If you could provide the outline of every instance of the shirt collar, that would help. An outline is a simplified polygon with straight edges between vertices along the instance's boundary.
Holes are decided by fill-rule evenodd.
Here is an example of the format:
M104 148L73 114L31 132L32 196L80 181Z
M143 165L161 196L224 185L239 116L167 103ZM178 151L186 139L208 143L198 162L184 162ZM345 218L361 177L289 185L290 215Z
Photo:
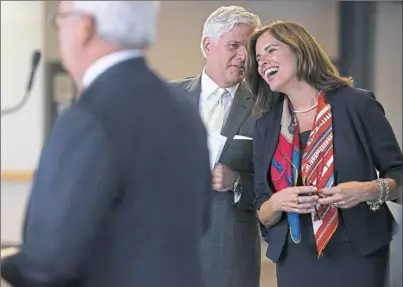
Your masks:
M120 51L112 53L100 58L91 65L86 71L83 78L83 87L85 88L89 86L92 82L104 72L108 69L117 64L124 61L132 58L143 57L143 52L140 50L123 50L125 51Z
M220 88L206 73L204 68L201 77L201 81L202 93L207 97ZM239 83L235 85L227 88L226 89L231 95L233 99L239 85Z

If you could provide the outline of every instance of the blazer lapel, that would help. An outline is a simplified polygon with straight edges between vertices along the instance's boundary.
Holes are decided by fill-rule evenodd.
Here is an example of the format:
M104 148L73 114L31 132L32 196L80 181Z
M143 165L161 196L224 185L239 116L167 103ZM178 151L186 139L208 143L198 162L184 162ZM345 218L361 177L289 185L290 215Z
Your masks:
M199 75L191 80L187 85L185 88L185 89L189 94L192 101L199 110L199 105L201 90L201 75Z
M343 137L343 133L335 133L335 130L338 130L338 121L334 119L344 119L350 115L344 110L342 110L335 108L339 105L335 104L339 96L338 97L338 93L343 89L339 88L337 88L330 90L326 91L325 98L326 103L330 105L332 109L333 127L333 146L338 146L339 141L343 145L347 144ZM345 178L349 178L349 174L345 174L346 170L348 173L348 170L340 168L340 164L336 157L334 159L334 181L337 185L339 182Z
M262 128L266 131L265 150L263 155L264 159L265 169L265 174L268 175L271 162L278 142L278 138L280 133L281 127L281 121L283 106L283 100L278 105L278 106L273 108L270 112L271 113L270 118L267 122L268 124Z

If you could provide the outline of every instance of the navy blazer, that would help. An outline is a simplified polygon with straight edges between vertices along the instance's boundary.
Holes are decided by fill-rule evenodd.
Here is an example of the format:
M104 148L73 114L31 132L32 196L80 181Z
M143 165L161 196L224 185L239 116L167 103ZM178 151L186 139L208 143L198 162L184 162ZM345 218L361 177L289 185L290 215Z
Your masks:
M380 103L376 101L373 92L355 88L343 87L326 92L325 101L331 105L333 115L335 181L336 184L352 181L370 181L377 178L377 169L381 178L393 178L400 186L403 162L402 153L391 126L385 116L384 110ZM390 242L393 234L394 218L385 203L377 212L370 211L366 203L362 203L352 208L346 209L340 209L349 238L356 252L361 255L367 255ZM270 180L269 167L277 144L282 113L282 100L270 110L257 120L254 138L254 161L256 205L259 210L262 203L268 200L273 193L274 188ZM266 230L265 239L268 243L267 257L275 262L279 259L288 235L288 225L285 215L280 222Z
M123 286L150 287L202 287L199 247L201 237L208 227L211 196L211 176L207 144L207 135L203 124L191 104L184 101L185 96L175 92L148 68L143 57L122 62L108 69L88 87L73 106L58 120L42 153L38 170L35 177L27 216L23 242L19 253L2 261L1 275L14 286L52 286L100 287Z

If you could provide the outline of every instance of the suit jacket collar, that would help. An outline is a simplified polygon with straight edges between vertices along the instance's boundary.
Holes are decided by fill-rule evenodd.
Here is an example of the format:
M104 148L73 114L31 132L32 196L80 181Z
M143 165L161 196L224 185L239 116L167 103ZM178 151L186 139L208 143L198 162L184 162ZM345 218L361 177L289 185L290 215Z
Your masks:
M89 86L85 88L80 92L80 96L77 99L77 101L84 97L88 97L94 89L105 84L108 85L113 77L122 77L119 75L126 75L135 73L141 75L149 71L146 59L143 57L133 57L128 59L121 61L113 66L106 70L93 80Z
M253 103L250 92L245 82L241 82L235 94L233 102L227 119L225 124L222 129L221 134L227 138L226 142L223 149L222 154L224 155L230 144L235 136L239 130L242 124L248 117L251 113ZM185 88L185 89L189 94L196 107L199 108L199 104L201 91L201 75L198 76L189 81Z
M241 125L244 121L250 114L252 107L252 103L250 91L245 83L241 82L235 94L233 103L225 125L222 130L222 135L232 138L236 133ZM185 89L189 94L192 100L193 100L197 107L199 107L200 96L201 92L201 74L200 74L188 82L188 83L185 87Z
M331 90L326 91L325 97L325 101L333 107L337 99L337 95L343 88L341 87L339 88L335 88Z
M190 97L196 106L199 108L200 95L201 91L201 75L198 75L198 76L189 81L187 85L185 86L185 90L189 93Z
M84 88L88 87L93 81L103 73L114 66L122 62L126 61L130 59L142 57L145 56L141 50L137 50L128 50L120 51L113 53L107 55L99 59L90 66L86 71L84 75L82 80L82 84Z
M185 87L185 90L193 95L199 99L201 91L201 74L200 74L189 81ZM237 91L236 94L240 93L245 100L247 100L251 99L251 95L249 90L247 86L244 81L242 81L239 86Z

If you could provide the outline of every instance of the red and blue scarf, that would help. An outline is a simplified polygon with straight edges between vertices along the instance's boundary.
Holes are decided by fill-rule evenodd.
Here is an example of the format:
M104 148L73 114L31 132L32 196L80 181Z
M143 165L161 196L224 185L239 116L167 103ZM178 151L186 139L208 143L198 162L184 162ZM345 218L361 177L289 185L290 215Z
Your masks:
M330 106L325 101L325 92L322 91L318 97L317 113L305 150L300 152L299 135L299 129L295 115L287 98L284 99L280 134L272 162L270 171L271 179L276 192L280 191L288 187L296 186L300 172L304 186L316 186L318 190L334 186L333 141L332 118L332 111ZM336 230L338 225L338 209L329 205L321 205L317 204L315 213L312 213L312 222L317 248L318 255L321 256L324 249ZM293 241L297 244L301 239L301 235L299 214L295 213L287 213L287 217L290 230L290 235ZM303 152L302 160L300 155Z

